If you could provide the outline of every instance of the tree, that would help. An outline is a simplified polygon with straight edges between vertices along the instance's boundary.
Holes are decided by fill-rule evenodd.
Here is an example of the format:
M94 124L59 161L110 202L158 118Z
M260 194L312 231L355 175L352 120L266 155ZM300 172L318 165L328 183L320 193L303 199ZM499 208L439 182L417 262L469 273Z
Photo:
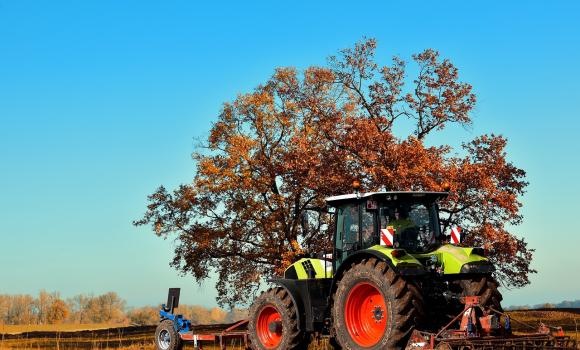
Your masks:
M214 307L209 311L211 320L211 323L223 323L226 319L228 315L228 313L224 310L218 307Z
M441 190L444 183L451 185L452 194L441 206L443 213L442 222L446 230L452 225L461 225L468 244L485 245L498 268L496 276L505 286L520 287L527 284L533 250L529 249L524 240L507 231L507 227L522 222L519 199L526 187L525 172L507 160L505 138L497 135L482 135L456 149L448 145L432 145L428 137L451 124L466 126L471 124L469 113L475 106L476 97L470 84L459 81L458 69L447 59L440 59L438 51L428 49L411 57L419 71L411 84L407 83L406 62L396 56L390 65L379 66L374 59L376 41L364 40L332 57L326 67L310 67L301 72L294 68L279 68L268 81L224 106L207 139L193 155L196 171L192 182L170 192L162 186L150 196L146 213L134 225L151 225L157 235L166 238L174 235L178 243L172 265L183 274L192 274L198 282L206 279L212 270L218 273L218 303L231 305L246 302L264 279L280 272L298 255L304 252L321 252L330 248L328 215L305 210L311 207L323 207L325 196L351 192L351 181L360 180L364 190ZM414 131L407 134L394 130L403 130L410 125Z
M36 312L39 324L47 324L47 319L48 311L49 307L52 302L52 295L44 290L40 290L38 297L35 302Z
M50 324L55 324L60 323L68 317L69 313L69 309L65 302L60 299L55 299L49 307L47 311L47 322Z
M95 323L116 323L123 322L125 318L124 311L126 302L114 292L109 292L91 299L88 306L88 318L92 320Z
M128 311L127 316L131 324L142 325L155 325L159 323L159 307L146 306L146 307L135 308Z
M68 299L68 305L70 306L71 316L70 315L71 321L82 324L88 322L88 316L87 314L89 309L89 305L91 298L87 296L82 294L78 294L72 298Z
M32 324L37 323L37 317L34 306L35 302L34 298L29 295L5 295L0 297L0 306L5 306L0 309L3 313L2 316L4 324Z

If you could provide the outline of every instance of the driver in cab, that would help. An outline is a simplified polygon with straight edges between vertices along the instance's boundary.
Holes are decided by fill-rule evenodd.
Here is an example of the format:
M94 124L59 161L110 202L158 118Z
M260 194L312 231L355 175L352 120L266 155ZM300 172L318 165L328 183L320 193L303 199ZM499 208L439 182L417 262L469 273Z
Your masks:
M405 215L401 213L402 210L398 208L395 208L393 213L389 221L388 226L390 226L394 229L396 234L399 234L408 228L415 227L415 223Z

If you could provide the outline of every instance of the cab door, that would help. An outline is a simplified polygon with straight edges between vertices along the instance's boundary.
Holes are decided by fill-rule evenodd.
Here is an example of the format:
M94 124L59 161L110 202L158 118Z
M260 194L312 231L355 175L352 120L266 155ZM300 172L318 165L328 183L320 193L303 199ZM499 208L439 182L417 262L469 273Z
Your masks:
M359 203L348 203L337 208L336 231L335 239L334 270L336 271L342 262L350 255L359 249L360 225L360 209Z

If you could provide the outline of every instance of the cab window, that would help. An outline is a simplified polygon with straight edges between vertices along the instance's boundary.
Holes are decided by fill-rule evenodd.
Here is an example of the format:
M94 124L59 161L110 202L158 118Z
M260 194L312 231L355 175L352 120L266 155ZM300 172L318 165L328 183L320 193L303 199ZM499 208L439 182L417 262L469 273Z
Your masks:
M374 211L367 209L363 209L362 212L361 229L362 247L367 248L377 244L378 240L378 236L374 233L376 232L375 227L375 218Z
M344 217L343 224L344 222L343 231L344 232L343 239L343 244L352 244L358 242L359 224L359 219L358 204L351 204L343 207L343 213Z

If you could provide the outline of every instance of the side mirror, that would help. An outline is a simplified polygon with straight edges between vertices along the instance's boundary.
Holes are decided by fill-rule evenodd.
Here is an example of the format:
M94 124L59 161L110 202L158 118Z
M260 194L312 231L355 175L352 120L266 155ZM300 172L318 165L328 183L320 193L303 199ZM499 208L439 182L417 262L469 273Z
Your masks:
M457 226L451 228L451 232L450 236L451 240L451 244L457 245L460 244L461 240L461 228Z

